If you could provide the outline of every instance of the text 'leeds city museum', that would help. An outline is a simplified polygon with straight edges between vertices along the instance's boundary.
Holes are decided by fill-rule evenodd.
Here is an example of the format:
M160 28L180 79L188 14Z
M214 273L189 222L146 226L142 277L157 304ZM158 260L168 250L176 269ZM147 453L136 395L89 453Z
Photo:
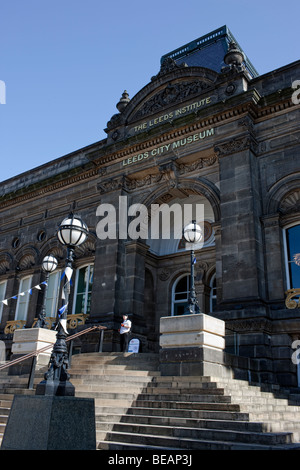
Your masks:
M68 310L68 329L73 332L95 324L106 326L102 351L119 351L119 325L124 313L128 314L132 324L132 337L140 339L140 352L159 352L160 317L182 315L188 301L191 280L190 251L183 237L130 237L119 218L126 217L127 225L134 220L133 211L139 203L149 209L147 221L151 219L150 207L198 205L205 208L202 222L204 245L195 251L195 288L200 311L226 321L226 353L258 360L261 380L298 387L298 366L291 360L293 341L300 339L300 320L297 294L300 290L300 188L299 99L293 85L300 77L300 61L290 64L260 76L229 30L224 26L162 57L160 69L133 98L125 90L117 104L117 113L108 119L105 139L1 183L0 188L1 237L0 242L0 338L6 345L6 358L10 358L13 334L16 328L32 328L42 305L45 274L41 268L45 255L54 255L58 261L57 267L49 276L45 307L47 327L51 328L62 305L62 290L66 253L57 236L57 228L70 213L79 214L89 228L87 240L75 249ZM75 341L74 352L97 351L99 333L90 333ZM105 225L105 207L115 207L114 227ZM170 214L171 231L182 234L183 224Z

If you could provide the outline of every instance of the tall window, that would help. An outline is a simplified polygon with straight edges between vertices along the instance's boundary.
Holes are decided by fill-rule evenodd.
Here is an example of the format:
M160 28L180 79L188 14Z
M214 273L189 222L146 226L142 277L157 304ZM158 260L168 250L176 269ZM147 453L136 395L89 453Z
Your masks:
M25 320L27 319L27 315L29 300L30 295L28 294L28 290L31 288L32 276L30 276L23 278L20 282L18 296L16 309L15 316L15 320Z
M58 304L59 293L60 283L61 271L56 271L52 273L51 273L49 277L48 284L48 288L46 298L46 316L49 317L56 317Z
M298 224L286 229L285 231L286 247L286 255L287 277L287 285L288 289L295 288L300 288L300 224Z
M94 265L88 265L78 269L76 273L75 290L73 306L73 314L77 314L81 313L88 314L90 313L90 309L91 295L93 281Z
M211 279L210 284L210 312L213 312L215 309L217 299L216 282L216 274L214 274Z
M184 275L179 278L175 283L173 287L172 298L172 315L184 315L184 310L188 303L188 299L190 290L190 275Z
M0 323L2 318L3 305L2 300L4 300L5 299L6 287L7 282L5 281L4 281L0 283Z

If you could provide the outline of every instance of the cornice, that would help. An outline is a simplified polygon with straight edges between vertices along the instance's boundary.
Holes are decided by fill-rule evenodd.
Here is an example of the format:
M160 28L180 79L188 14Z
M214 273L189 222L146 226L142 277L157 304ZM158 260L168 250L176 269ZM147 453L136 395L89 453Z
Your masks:
M11 206L16 205L30 199L41 197L45 194L55 191L64 187L69 186L93 177L98 176L98 169L94 167L94 169L61 180L60 181L51 183L34 190L24 193L19 196L14 197L9 194L7 195L7 199L0 201L0 210Z

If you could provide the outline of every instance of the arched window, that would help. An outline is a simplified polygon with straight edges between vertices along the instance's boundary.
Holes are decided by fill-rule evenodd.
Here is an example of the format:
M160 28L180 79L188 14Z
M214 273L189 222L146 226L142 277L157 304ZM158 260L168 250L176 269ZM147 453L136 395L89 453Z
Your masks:
M210 312L213 312L215 309L217 299L216 286L216 274L214 274L211 279L210 282Z
M94 266L95 265L91 264L77 269L76 274L75 287L73 307L73 314L78 314L80 313L89 314L90 312L91 295L93 280Z
M56 317L59 297L60 284L61 276L61 271L55 271L55 272L49 274L48 286L46 298L46 316L49 317Z
M286 267L287 287L288 289L295 288L300 288L300 224L297 224L285 229L285 251Z
M4 282L0 282L0 323L2 318L3 305L2 300L6 299L5 298L6 289L7 281L2 281Z
M185 307L188 303L188 299L190 290L190 276L185 274L178 278L175 282L173 286L172 293L172 308L171 315L183 315Z
M28 309L29 301L29 296L28 292L31 288L32 276L23 277L20 281L17 303L15 314L15 320L26 320L27 318Z

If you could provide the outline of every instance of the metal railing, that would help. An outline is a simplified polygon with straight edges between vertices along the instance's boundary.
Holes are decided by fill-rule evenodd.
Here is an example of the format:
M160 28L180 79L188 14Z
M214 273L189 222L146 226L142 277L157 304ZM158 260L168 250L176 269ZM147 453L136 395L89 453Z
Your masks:
M7 362L4 364L0 365L0 371L4 369L20 363L28 359L33 358L29 375L27 389L33 389L34 378L37 360L37 357L42 353L50 349L55 345L51 344L44 347L40 349L27 354L20 357ZM103 347L104 331L108 328L104 326L96 325L85 329L70 336L66 340L66 342L70 342L69 353L69 365L71 364L71 360L73 345L73 341L80 336L95 330L100 330L100 336L98 346L98 352L102 352Z

